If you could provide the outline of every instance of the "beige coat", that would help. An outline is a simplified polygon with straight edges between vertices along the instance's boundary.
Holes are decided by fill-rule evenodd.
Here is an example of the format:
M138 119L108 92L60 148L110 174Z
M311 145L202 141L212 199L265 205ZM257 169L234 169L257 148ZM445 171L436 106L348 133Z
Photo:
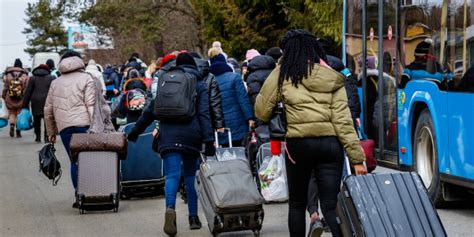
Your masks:
M94 105L96 101L96 92L97 94L96 83L90 74L84 72L85 63L78 57L70 57L62 60L59 64L58 68L62 75L52 82L46 101L46 104L44 109L46 126L48 134L57 134L65 128L77 126L90 126L93 119Z
M365 161L365 157L355 130L348 105L346 92L344 86L344 77L339 73L329 68L316 64L309 78L303 80L301 84L297 88L291 84L291 81L284 81L282 89L282 93L284 97L288 126L287 138L296 138L330 136L337 136L347 152L352 164L357 164ZM277 96L278 80L280 69L278 65L266 80L259 94L256 99L255 110L257 117L266 122L270 120L273 109L278 100Z

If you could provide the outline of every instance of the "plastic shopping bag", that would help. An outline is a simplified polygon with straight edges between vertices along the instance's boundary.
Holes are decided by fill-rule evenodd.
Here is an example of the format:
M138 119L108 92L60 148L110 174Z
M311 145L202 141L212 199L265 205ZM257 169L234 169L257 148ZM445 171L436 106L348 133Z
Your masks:
M277 156L269 156L265 157L263 161L259 170L259 177L261 185L261 193L264 198L266 202L280 202L288 200L288 193L286 172L285 167L284 160L284 156L279 155Z
M33 126L32 116L29 110L27 109L22 109L20 113L17 118L17 129L20 130L29 130L34 127Z
M8 109L7 109L6 105L5 100L0 98L0 119L8 119L9 115Z

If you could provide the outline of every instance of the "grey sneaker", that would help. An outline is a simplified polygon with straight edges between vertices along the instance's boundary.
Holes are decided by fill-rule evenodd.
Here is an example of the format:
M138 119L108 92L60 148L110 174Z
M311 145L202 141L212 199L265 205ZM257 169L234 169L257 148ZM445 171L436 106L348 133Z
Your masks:
M165 213L165 220L164 227L163 229L166 234L170 236L174 236L177 234L176 219L176 214L175 210L171 208L167 208L166 212Z
M310 224L310 229L308 235L308 237L320 237L322 235L323 231L323 226L322 222L318 219Z

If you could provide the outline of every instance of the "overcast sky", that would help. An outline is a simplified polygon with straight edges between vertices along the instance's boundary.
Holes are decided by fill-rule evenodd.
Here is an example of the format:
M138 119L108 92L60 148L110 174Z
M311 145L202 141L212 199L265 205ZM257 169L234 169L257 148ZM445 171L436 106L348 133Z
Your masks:
M21 33L26 26L24 19L26 18L25 13L28 2L36 2L36 0L0 0L0 20L1 24L0 29L0 71L3 71L7 65L13 65L15 58L21 58L24 67L31 67L32 62L28 54L23 51L27 46L26 43L27 39L25 35Z

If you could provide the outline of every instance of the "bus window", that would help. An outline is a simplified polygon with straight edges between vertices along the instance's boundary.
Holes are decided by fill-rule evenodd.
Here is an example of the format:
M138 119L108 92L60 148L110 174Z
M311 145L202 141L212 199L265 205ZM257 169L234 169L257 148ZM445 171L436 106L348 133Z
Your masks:
M441 43L443 36L440 30L442 22L440 21L442 14L441 2L433 2L428 5L423 4L419 6L407 6L402 8L401 21L401 33L404 38L401 42L402 52L402 65L405 65L401 76L400 84L403 89L409 80L420 79L433 81L441 84L444 79L443 67L439 61L441 55L442 47Z
M474 93L474 17L473 0L467 1L465 6L464 0L457 0L451 2L448 20L448 38L447 61L447 67L451 76L448 86L450 91L465 92L469 92Z

